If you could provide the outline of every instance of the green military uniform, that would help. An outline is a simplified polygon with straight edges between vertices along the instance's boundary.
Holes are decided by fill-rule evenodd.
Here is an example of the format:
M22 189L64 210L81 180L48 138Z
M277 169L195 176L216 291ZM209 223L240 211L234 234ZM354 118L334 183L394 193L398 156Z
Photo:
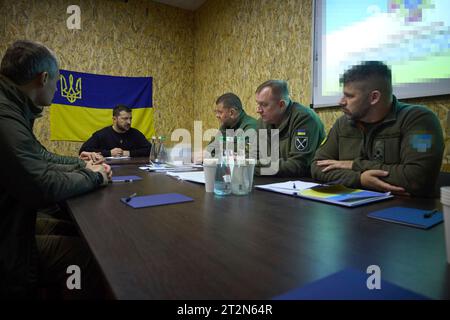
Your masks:
M222 136L226 136L226 131L229 130L233 130L235 131L241 128L244 132L250 129L252 129L256 130L257 124L257 120L254 118L246 114L244 110L242 110L239 117L236 122L233 126L226 126L222 125L219 129L220 132ZM210 142L207 148L210 152L212 156L214 156L216 147L216 137L213 137ZM235 140L235 152L237 147Z
M286 110L284 118L279 126L265 124L260 118L258 121L258 129L263 129L267 130L268 143L267 148L270 154L271 138L271 129L279 129L279 168L277 176L288 177L306 177L310 175L310 166L316 150L325 137L325 133L323 124L317 114L311 109L291 101ZM256 174L261 174L261 164L255 170ZM259 154L259 160L264 156Z
M254 118L246 114L244 110L243 109L235 125L230 127L224 126L222 126L218 129L223 133L221 134L225 135L227 129L231 129L236 130L241 129L245 132L249 129L256 129L257 124L257 120Z
M350 187L361 188L360 177L362 172L372 169L384 170L389 172L389 176L381 178L387 183L405 188L411 194L417 196L428 196L436 194L435 185L440 170L444 148L442 130L438 119L435 114L424 106L412 105L401 103L394 97L392 108L389 114L381 122L368 125L359 123L355 126L344 116L338 119L332 128L327 139L317 151L312 167L312 177L324 182L335 181ZM353 160L352 170L346 169L338 169L323 173L322 168L316 165L315 161L324 159L343 160Z
M32 295L35 291L39 274L38 243L35 236L36 218L36 213L38 209L97 188L105 182L101 174L84 168L82 161L73 157L61 157L47 151L37 140L32 131L32 125L35 118L42 110L33 103L28 96L19 90L17 86L4 76L0 75L0 148L2 152L2 165L0 172L0 297L24 297Z

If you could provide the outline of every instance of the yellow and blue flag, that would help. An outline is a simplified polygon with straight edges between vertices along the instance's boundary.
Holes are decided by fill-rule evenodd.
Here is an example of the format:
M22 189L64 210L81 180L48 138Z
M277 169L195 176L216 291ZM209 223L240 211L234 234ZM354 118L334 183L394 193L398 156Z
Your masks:
M154 135L154 119L152 103L152 77L125 77L93 74L64 70L60 70L60 77L55 95L50 110L50 118L51 140L85 141L96 131L112 124L112 110L117 104L122 104L132 109L132 126L140 131L148 138Z

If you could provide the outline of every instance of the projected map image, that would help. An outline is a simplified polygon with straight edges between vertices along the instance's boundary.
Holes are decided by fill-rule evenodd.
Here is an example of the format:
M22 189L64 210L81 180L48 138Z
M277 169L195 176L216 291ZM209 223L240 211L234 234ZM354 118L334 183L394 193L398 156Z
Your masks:
M322 90L324 95L335 95L340 93L339 76L350 66L364 60L381 60L392 66L394 85L427 82L450 78L450 0L327 0L324 27L326 35L322 40L323 59L322 78L324 80Z

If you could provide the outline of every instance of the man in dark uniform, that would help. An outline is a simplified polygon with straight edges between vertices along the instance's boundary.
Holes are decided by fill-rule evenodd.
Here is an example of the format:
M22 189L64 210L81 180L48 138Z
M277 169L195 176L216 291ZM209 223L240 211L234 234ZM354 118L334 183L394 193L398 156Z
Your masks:
M121 156L134 157L148 157L151 149L151 145L140 131L131 127L132 115L132 110L126 106L122 105L118 105L113 110L113 124L95 132L82 146L79 152L99 152L105 157L117 157Z
M74 226L68 221L61 221L54 219L37 218L37 210L74 196L91 191L103 185L107 185L112 174L108 165L94 165L92 161L84 162L77 158L60 156L47 151L34 136L32 127L35 118L40 116L43 107L51 104L59 75L58 61L54 53L42 44L30 41L17 41L8 48L1 62L0 69L0 147L2 151L2 165L0 171L0 298L35 298L38 286L58 285L73 296L84 297L95 297L98 278L95 262L84 242L79 237ZM67 270L73 264L81 269L81 290L70 291L66 286ZM97 160L94 155L91 160Z
M401 195L428 196L437 195L435 186L441 165L444 147L442 130L438 119L435 114L424 106L412 105L399 102L392 93L391 70L382 62L368 61L354 66L344 73L340 81L344 84L343 95L340 104L344 115L336 121L323 145L318 149L312 167L312 177L324 182L335 181L350 187L371 189Z
M218 135L212 139L207 149L213 156L215 153L215 149L217 149L217 144L219 140L217 137L226 135L233 136L241 134L245 134L245 132L251 129L256 131L256 119L246 114L243 108L242 103L239 97L233 93L226 93L217 98L216 102L215 113L216 117L219 121L220 125ZM237 151L238 144L235 140L235 151Z
M317 148L325 137L324 127L319 117L314 111L291 100L289 93L287 82L280 80L269 80L260 85L256 91L257 113L261 116L258 120L258 132L261 136L261 130L266 130L268 140L261 143L267 143L267 149L270 151L273 139L279 139L279 154L275 155L278 159L275 164L273 160L269 162L267 155L261 154L262 146L259 140L258 153L259 164L255 170L257 174L273 174L284 177L308 177L310 174L310 165ZM271 131L274 129L279 129L279 135L272 137ZM275 170L270 170L264 167L269 167ZM269 155L273 159L274 155Z

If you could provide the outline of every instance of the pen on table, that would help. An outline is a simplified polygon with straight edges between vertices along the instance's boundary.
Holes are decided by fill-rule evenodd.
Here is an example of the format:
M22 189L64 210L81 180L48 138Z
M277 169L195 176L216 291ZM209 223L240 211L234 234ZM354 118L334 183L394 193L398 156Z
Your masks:
M114 182L133 182L133 179L125 179L123 180L114 180Z
M131 199L137 196L137 193L134 193L132 194L128 197L124 200L127 202L127 203L131 201Z
M423 218L430 218L435 215L438 211L437 209L434 209L430 211L423 214Z

